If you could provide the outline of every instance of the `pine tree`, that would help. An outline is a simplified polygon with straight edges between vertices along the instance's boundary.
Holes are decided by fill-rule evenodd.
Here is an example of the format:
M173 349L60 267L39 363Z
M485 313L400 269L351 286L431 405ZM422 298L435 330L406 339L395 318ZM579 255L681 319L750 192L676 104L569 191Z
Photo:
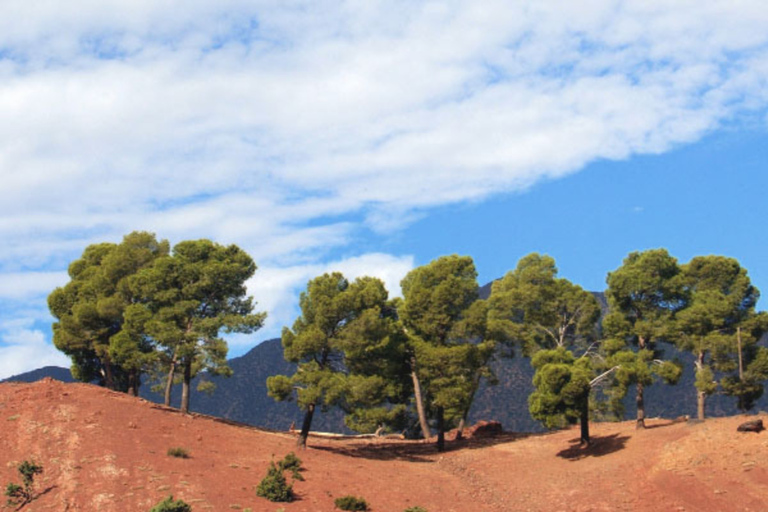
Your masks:
M669 361L663 361L657 343L663 340L669 340L672 333L672 316L685 305L678 262L664 248L640 252L633 252L625 258L621 267L609 273L607 278L608 288L606 292L610 311L603 320L604 338L603 349L609 358L609 365L619 367L613 378L614 398L617 402L633 382L636 386L637 428L645 428L645 410L644 389L653 383L657 376L669 383L676 383L682 373L679 366Z
M69 266L70 282L63 287L57 288L48 296L49 309L57 321L53 325L53 344L72 359L72 375L85 382L97 381L111 389L127 391L137 396L142 374L151 366L155 359L154 348L147 338L126 328L126 312L137 299L127 284L134 275L168 253L168 241L157 241L153 233L134 232L125 236L120 244L105 243L88 246L81 257Z
M341 273L323 274L311 280L300 298L301 313L291 328L283 328L282 339L285 359L298 365L292 376L280 375L267 379L268 393L277 400L291 400L294 389L299 406L306 411L297 444L301 448L305 447L316 407L340 406L345 411L347 425L356 430L372 430L381 425L395 425L402 422L405 412L404 402L410 394L406 378L404 339L397 325L392 306L388 301L388 294L381 280L368 277L359 278L351 284Z
M477 273L472 258L453 255L439 258L426 265L412 270L401 282L403 297L399 312L412 352L412 369L415 387L422 391L422 406L419 411L420 418L431 416L435 419L438 433L437 447L441 452L444 448L444 437L448 424L466 417L481 377L489 372L488 364L495 350L495 342L482 337L487 334L487 307L484 301L478 301Z
M718 256L703 256L694 258L682 268L682 277L686 294L686 307L676 314L675 321L678 346L694 355L697 396L697 419L705 419L705 399L717 391L720 383L728 393L739 396L739 407L748 409L762 393L762 382L768 375L763 370L767 349L755 345L764 331L764 314L759 315L754 311L760 293L751 283L746 271L735 259ZM743 368L746 361L747 365L746 376Z
M186 413L189 409L191 379L200 372L206 371L214 375L232 375L226 359L228 349L226 341L220 337L222 332L250 333L260 328L265 318L266 313L253 313L254 303L251 297L247 297L245 283L255 272L256 266L251 257L236 245L224 246L205 239L193 241L184 241L174 246L172 254L159 258L132 278L129 284L134 294L142 299L130 312L130 319L136 319L136 331L150 336L166 352L169 370L166 386L166 405L170 404L170 389L175 372L180 368L182 376L181 410Z
M499 338L509 343L520 343L525 354L531 355L535 372L533 380L536 390L529 398L529 409L533 418L540 420L549 428L560 427L578 420L581 424L583 444L589 444L589 398L596 372L591 362L597 348L597 324L600 314L599 304L594 296L566 279L557 277L557 269L553 258L533 253L521 259L515 269L493 284L490 302L489 322ZM573 353L580 353L577 359Z

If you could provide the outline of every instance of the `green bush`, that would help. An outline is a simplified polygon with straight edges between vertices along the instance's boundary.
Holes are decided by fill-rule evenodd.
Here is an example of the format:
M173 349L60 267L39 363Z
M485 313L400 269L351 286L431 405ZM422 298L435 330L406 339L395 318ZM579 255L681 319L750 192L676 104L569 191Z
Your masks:
M179 447L169 448L166 455L173 457L186 459L190 457L189 453L186 449Z
M427 510L419 506L415 506L413 507L406 508L404 512L427 512Z
M149 512L191 512L192 510L191 506L185 502L181 500L173 500L173 496L171 495L153 507Z
M256 492L257 496L265 498L273 502L290 502L294 500L293 486L288 484L281 468L271 462L266 477L258 484Z
M34 499L33 493L34 479L35 475L43 473L43 466L25 460L17 466L17 470L21 474L23 486L9 482L6 487L5 494L9 506L15 506L22 507Z
M347 511L367 511L369 510L367 502L362 498L356 497L351 495L347 495L336 499L334 502L336 507L342 510Z
M303 468L302 467L302 461L296 456L294 452L291 452L285 456L283 460L278 463L279 468L284 471L290 471L293 479L300 481L304 481L304 479L300 472Z

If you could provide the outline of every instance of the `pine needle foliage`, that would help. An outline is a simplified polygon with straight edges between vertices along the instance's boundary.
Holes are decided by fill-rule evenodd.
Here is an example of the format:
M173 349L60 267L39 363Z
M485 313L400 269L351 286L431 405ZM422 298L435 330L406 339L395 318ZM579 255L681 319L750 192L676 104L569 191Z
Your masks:
M42 466L25 460L16 467L22 478L22 485L11 483L7 483L5 494L7 497L7 504L10 506L16 506L20 509L34 499L34 476L40 474L44 471Z
M192 507L188 504L182 500L174 500L172 495L171 495L153 507L150 512L192 512Z
M334 503L336 507L342 510L347 511L368 511L369 507L365 499L351 495L348 495L335 499Z

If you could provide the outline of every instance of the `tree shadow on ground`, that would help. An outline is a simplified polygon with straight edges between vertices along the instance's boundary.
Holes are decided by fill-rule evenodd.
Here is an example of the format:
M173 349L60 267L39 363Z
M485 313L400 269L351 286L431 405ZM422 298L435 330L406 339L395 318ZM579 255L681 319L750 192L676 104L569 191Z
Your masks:
M547 434L513 433L505 432L490 436L476 437L457 440L453 439L446 439L444 452L438 452L435 439L415 441L395 441L377 440L355 443L347 442L334 446L332 441L328 439L324 445L313 444L310 438L309 447L313 449L353 457L384 461L397 460L421 463L432 463L439 454L468 449L477 449L518 440L534 435L545 435Z
M646 429L650 429L666 427L676 424L682 423L686 423L690 421L688 417L682 417L674 419L657 419L652 423L646 422Z
M605 436L592 436L590 445L586 447L580 445L580 438L573 438L570 442L573 446L557 453L557 456L568 460L575 461L588 457L599 457L613 453L625 448L626 443L630 436L620 436L618 433Z

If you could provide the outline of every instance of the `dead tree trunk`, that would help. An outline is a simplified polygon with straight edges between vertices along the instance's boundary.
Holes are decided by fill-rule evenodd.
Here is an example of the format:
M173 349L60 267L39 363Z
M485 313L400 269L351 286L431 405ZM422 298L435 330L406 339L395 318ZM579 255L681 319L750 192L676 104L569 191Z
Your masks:
M416 406L423 438L427 439L432 436L427 419L424 404L420 383L416 370L416 365L415 358L411 358L411 375L413 383Z
M705 409L706 393L700 390L697 390L697 420L705 420ZM697 372L702 371L704 367L704 352L698 352L696 363L695 363Z

